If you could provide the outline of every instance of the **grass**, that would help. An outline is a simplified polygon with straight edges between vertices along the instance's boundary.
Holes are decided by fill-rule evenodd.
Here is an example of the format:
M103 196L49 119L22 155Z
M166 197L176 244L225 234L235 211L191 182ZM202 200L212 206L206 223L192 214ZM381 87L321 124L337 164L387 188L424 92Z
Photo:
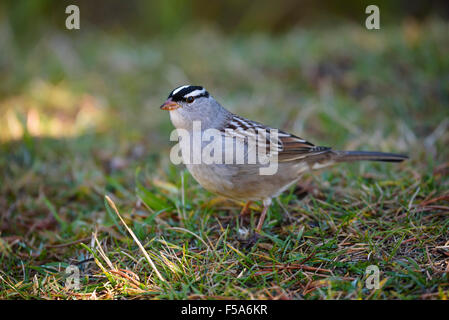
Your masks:
M1 58L0 117L0 299L422 299L447 299L449 292L449 178L449 93L448 24L432 19L422 25L411 21L369 32L360 26L344 25L332 30L295 30L276 36L257 34L230 37L208 29L145 41L119 34L112 36L93 29L86 34L47 30L27 52L21 51L3 25L4 47L9 54ZM399 165L371 163L344 164L309 175L274 202L263 228L263 237L251 248L245 247L245 238L257 220L261 204L253 204L250 217L238 220L240 206L203 190L183 168L172 165L169 160L171 125L166 114L158 108L172 88L185 83L202 84L229 109L244 116L289 130L319 145L328 145L340 149L362 149L408 153L411 159ZM370 265L379 266L381 288L372 290L365 286L365 270ZM80 290L67 289L65 267L76 264L80 272Z

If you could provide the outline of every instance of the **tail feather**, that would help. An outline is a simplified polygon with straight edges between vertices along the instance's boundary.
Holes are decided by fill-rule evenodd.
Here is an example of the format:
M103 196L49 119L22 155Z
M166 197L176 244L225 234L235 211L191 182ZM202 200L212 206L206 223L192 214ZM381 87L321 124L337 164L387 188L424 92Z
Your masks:
M370 161L393 162L401 162L408 159L408 156L400 154L386 153L382 152L368 151L332 151L335 155L333 160L338 162L359 161Z

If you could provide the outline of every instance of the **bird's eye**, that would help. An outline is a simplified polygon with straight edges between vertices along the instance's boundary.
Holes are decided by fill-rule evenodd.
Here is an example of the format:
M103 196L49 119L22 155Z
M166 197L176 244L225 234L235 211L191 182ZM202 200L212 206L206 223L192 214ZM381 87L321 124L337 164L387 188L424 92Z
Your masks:
M195 100L194 97L190 96L191 97L187 97L186 100L188 103L191 103Z

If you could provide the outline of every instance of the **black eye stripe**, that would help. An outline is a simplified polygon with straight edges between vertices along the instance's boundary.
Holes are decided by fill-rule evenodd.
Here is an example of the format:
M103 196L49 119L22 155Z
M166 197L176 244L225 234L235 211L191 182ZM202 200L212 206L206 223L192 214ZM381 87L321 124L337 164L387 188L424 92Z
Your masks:
M187 97L188 98L182 98L183 101L187 101L189 98L193 98L195 100L201 97L207 97L210 95L207 92L205 93L200 95Z

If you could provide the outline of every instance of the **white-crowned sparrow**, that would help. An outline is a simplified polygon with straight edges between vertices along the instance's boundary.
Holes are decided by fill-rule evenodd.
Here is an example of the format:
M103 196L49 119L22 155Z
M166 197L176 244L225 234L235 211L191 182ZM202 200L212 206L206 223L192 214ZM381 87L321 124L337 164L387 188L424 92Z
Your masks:
M260 232L269 206L272 198L277 196L293 184L297 182L305 171L324 167L336 162L366 160L377 161L400 162L408 157L403 155L379 152L359 151L337 151L327 147L316 146L301 138L283 131L271 128L260 123L243 118L228 111L224 108L201 86L186 85L177 88L172 91L161 108L170 111L171 121L178 131L182 130L188 133L193 137L195 133L200 135L210 129L214 129L225 137L232 138L234 151L241 150L245 155L246 163L229 163L224 161L213 163L187 161L186 166L194 178L206 189L214 193L236 200L244 201L248 204L252 201L263 200L264 207L255 231ZM260 174L260 169L268 164L260 162L248 162L248 154L252 152L248 137L254 139L254 131L261 132L266 132L269 137L271 132L277 133L276 140L266 139L256 140L259 148L262 140L262 149L275 149L275 157L269 158L276 162L276 171L272 174ZM180 142L181 154L190 153L196 154L205 148L207 144L202 140L200 151L192 149L192 140L182 138ZM224 148L225 157L229 149ZM194 126L195 122L201 126Z

